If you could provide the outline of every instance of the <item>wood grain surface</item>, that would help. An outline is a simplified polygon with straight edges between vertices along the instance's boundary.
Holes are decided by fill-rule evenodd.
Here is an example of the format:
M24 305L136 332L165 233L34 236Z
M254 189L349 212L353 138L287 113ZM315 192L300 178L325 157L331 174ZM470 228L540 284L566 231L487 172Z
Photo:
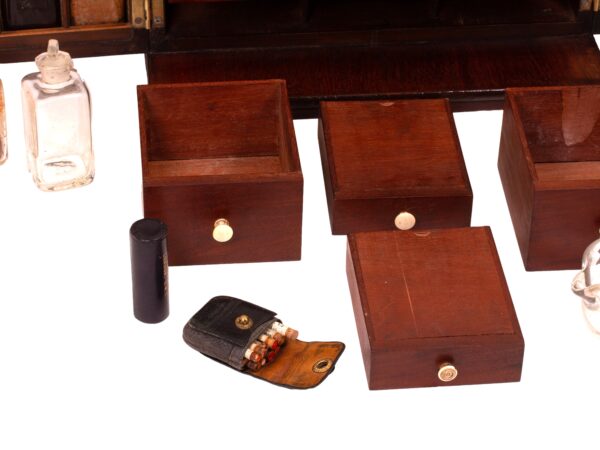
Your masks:
M563 85L600 83L600 53L591 35L497 39L432 41L425 43L397 42L363 45L348 45L281 48L252 48L190 53L150 53L147 62L150 83L281 78L287 81L294 118L318 117L319 100L348 100L438 97L450 97L454 110L469 110L502 108L504 88L511 86Z
M280 79L272 81L138 86L145 217L160 218L168 225L169 262L173 265L292 260L301 259L301 245L303 180L285 85ZM215 241L212 236L215 220L226 218L233 229L233 239L224 243Z
M147 64L150 82L162 83L197 81L222 81L278 78L287 80L295 118L317 117L319 100L450 97L455 111L502 108L503 89L510 86L569 85L600 82L600 54L592 39L592 30L600 24L597 13L580 9L576 0L494 0L485 2L472 0L327 0L168 1L164 0L136 1L136 12L148 6L146 30L140 16L123 15L122 0L95 2L88 0L60 0L60 9L51 28L37 28L33 25L11 30L7 10L3 11L5 25L0 25L0 63L31 60L45 48L48 39L55 38L75 57L150 52ZM133 0L128 0L125 10L132 11Z
M406 100L367 102L322 102L319 123L319 142L333 234L346 234L351 232L395 229L394 220L399 212L408 211L416 217L418 228L465 226L470 225L472 193L452 115L447 100Z
M490 229L486 227L436 230L419 232L398 232L355 233L348 237L347 275L370 389L380 389L516 381L520 379L524 342ZM437 370L444 361L457 366L459 376L447 384L438 379Z
M600 86L508 89L504 115L498 165L512 220L526 270L547 270L576 269L580 267L582 253L589 243L597 238L600 220Z

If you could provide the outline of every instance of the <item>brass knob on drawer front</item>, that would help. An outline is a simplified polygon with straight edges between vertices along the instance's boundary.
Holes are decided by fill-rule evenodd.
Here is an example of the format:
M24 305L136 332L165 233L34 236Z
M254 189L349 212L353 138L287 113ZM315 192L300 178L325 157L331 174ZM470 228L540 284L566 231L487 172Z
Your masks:
M215 221L212 235L214 240L221 243L228 242L233 236L233 230L230 225L229 221L223 218L220 218Z
M410 213L405 211L400 213L395 217L394 222L395 226L400 230L409 230L414 227L416 223L416 219L414 215Z
M457 378L458 374L456 367L449 363L445 363L440 366L438 372L438 378L443 382L448 382L452 381Z

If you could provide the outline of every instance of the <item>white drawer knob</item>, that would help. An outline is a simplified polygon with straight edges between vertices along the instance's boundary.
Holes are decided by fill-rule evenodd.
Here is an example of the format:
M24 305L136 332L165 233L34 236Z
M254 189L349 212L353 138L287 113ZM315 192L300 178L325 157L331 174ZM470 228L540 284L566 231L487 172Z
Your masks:
M449 382L455 380L458 375L458 371L455 366L449 363L444 363L439 367L438 374L438 378L443 382Z
M233 236L233 230L230 225L229 221L223 218L220 218L215 221L212 235L214 240L221 243L228 242Z
M414 227L416 223L416 219L414 215L408 212L400 212L396 217L394 221L396 227L400 230L409 230Z

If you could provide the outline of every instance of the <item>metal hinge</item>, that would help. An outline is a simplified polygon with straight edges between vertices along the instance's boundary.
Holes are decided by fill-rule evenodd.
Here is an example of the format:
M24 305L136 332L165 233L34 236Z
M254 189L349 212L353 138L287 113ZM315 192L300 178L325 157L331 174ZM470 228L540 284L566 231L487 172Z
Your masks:
M147 29L164 28L164 0L131 0L131 23L134 29Z
M151 0L152 15L151 26L152 29L161 28L165 28L164 7L164 0Z

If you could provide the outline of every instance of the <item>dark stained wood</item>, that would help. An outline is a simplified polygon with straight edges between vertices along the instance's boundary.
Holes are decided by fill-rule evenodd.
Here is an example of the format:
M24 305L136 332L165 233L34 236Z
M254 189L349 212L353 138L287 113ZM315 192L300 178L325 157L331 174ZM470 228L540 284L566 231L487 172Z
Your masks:
M537 163L549 162L597 160L599 155L600 141L600 89L596 86L581 86L580 88L561 91L555 88L529 90L520 94L513 92L513 97L515 105L520 111L521 122L532 158Z
M60 24L64 27L68 27L70 22L71 12L71 1L69 0L61 0L60 3Z
M270 46L283 45L289 46L298 45L300 39L315 39L318 33L327 40L329 34L339 32L348 33L362 31L388 32L392 30L404 29L415 38L417 34L431 38L436 34L436 29L444 29L448 36L469 35L475 27L494 27L496 35L511 33L508 28L526 24L530 26L544 26L547 35L567 27L573 32L582 31L577 5L569 0L488 0L484 2L477 0L402 0L310 0L254 0L241 2L169 2L166 7L170 20L170 31L165 45L174 50L185 50L192 40L212 37L216 48L223 47L223 43L237 41L234 46L244 45L240 37L254 37L260 34L269 34L274 38ZM530 34L524 28L520 27L521 33Z
M179 185L172 183L168 186L155 187L148 184L144 188L144 217L161 219L168 225L169 265L185 265L299 260L301 255L302 193L302 177L300 173L291 173L280 181L275 177L270 181L260 181L198 185ZM222 243L216 242L212 236L214 221L219 218L227 218L235 232L230 242Z
M538 178L540 181L549 183L555 181L558 183L564 183L570 181L577 183L581 183L591 181L596 185L600 185L600 161L575 161L577 162L536 163L535 167Z
M394 219L400 212L407 211L417 217L416 229L470 225L472 194L448 100L399 100L373 102L322 102L319 123L319 140L332 230L333 234L347 234L351 232L394 229Z
M580 269L583 252L591 242L597 239L600 226L600 187L597 179L596 187L587 189L583 188L573 189L568 188L547 190L541 184L536 186L535 199L535 206L529 243L529 255L526 267L529 270L549 270Z
M170 160L148 161L148 177L153 178L192 177L202 177L216 175L223 175L230 174L234 175L245 174L264 174L277 173L281 172L282 166L280 156L264 156L211 158L176 160Z
M146 51L148 47L148 34L146 30L136 30L127 24L120 24L114 25L108 24L106 25L92 25L83 27L57 28L30 30L9 31L0 33L0 63L5 63L19 61L33 61L36 56L47 49L48 39L59 39L61 49L69 52L72 57L103 56L130 53L138 53Z
M216 36L217 40L222 37L227 37L258 34L266 33L275 34L286 31L299 30L305 22L308 5L308 0L248 0L244 1L208 2L170 2L165 5L169 22L169 35L182 40L199 36Z
M384 197L415 194L432 195L449 192L462 195L468 182L452 115L445 100L399 101L373 102L325 102L321 104L321 121L329 162L334 169L333 188L339 198Z
M57 12L57 20L52 28L43 28L21 27L19 30L0 31L0 63L5 63L19 61L31 61L40 53L46 49L48 40L53 38L59 40L61 46L74 57L95 56L102 56L129 53L139 53L147 51L149 43L148 31L141 29L134 29L132 25L122 20L117 23L117 17L110 18L109 14L102 15L104 9L116 11L114 6L98 6L96 2L88 0L76 1L72 5L72 0L60 0ZM72 14L76 15L75 21L83 21L90 20L89 7L96 8L96 19L98 23L109 20L114 23L96 24L77 26L72 21ZM129 9L130 1L126 1L127 9Z
M472 197L466 195L460 196L430 197L411 197L383 198L348 200L336 200L332 202L328 195L328 204L334 205L329 211L332 233L337 235L360 231L396 230L394 219L401 212L407 211L414 215L417 221L414 229L418 230L456 226L469 226L472 212Z
M533 181L531 174L535 172L533 159L529 153L523 152L521 143L524 138L519 130L519 112L514 110L510 105L510 96L504 110L502 126L498 165L500 176L520 250L524 262L528 260L529 247L528 243L530 234L533 210L534 194Z
M519 89L508 89L499 156L499 169L517 238L526 270L543 270L576 269L580 267L582 254L587 245L596 238L600 223L600 86L583 86L579 87L566 87Z
M223 84L188 84L153 86L143 86L139 88L147 134L146 148L149 160L159 160L255 156L279 155L282 145L289 145L283 138L284 131L281 122L282 94L281 83L229 83L227 96L223 96Z
M169 231L169 263L175 265L293 260L301 259L301 245L303 180L285 85L280 79L271 81L138 86L144 191L144 217L160 218L167 224ZM233 239L224 243L216 242L212 236L214 222L220 218L227 219L234 231Z
M600 83L600 54L592 35L571 36L465 41L446 40L442 42L377 44L263 49L254 48L220 51L167 54L150 53L147 58L149 83L281 78L287 81L294 118L316 117L320 100L354 100L396 98L449 97L459 110L501 107L504 89L509 86L565 85Z
M48 38L57 38L74 57L93 56L139 52L152 52L147 64L149 79L154 83L264 79L284 79L288 81L294 118L316 117L320 100L450 97L455 111L501 108L503 89L509 86L564 85L600 83L600 57L591 35L598 13L580 10L577 0L288 0L205 1L128 0L127 11L137 1L138 16L127 18L137 26L148 26L149 30L135 28L133 23L72 26L76 23L94 23L105 20L119 21L120 9L106 14L98 13L99 1L75 0L69 12L70 0L61 0L61 18L54 28L0 32L0 63L31 60L44 49ZM140 10L144 4L151 7L145 24ZM92 17L80 9L85 4L96 11Z
M436 230L421 232L384 232L351 234L348 239L347 273L368 382L370 389L383 389L519 381L524 351L524 342L490 229L484 227ZM458 370L458 378L445 384L437 378L438 367L445 362L453 363Z
M61 24L61 0L30 0L26 1L20 0L3 0L0 6L2 9L4 24L5 28L10 30L42 28L60 26Z

